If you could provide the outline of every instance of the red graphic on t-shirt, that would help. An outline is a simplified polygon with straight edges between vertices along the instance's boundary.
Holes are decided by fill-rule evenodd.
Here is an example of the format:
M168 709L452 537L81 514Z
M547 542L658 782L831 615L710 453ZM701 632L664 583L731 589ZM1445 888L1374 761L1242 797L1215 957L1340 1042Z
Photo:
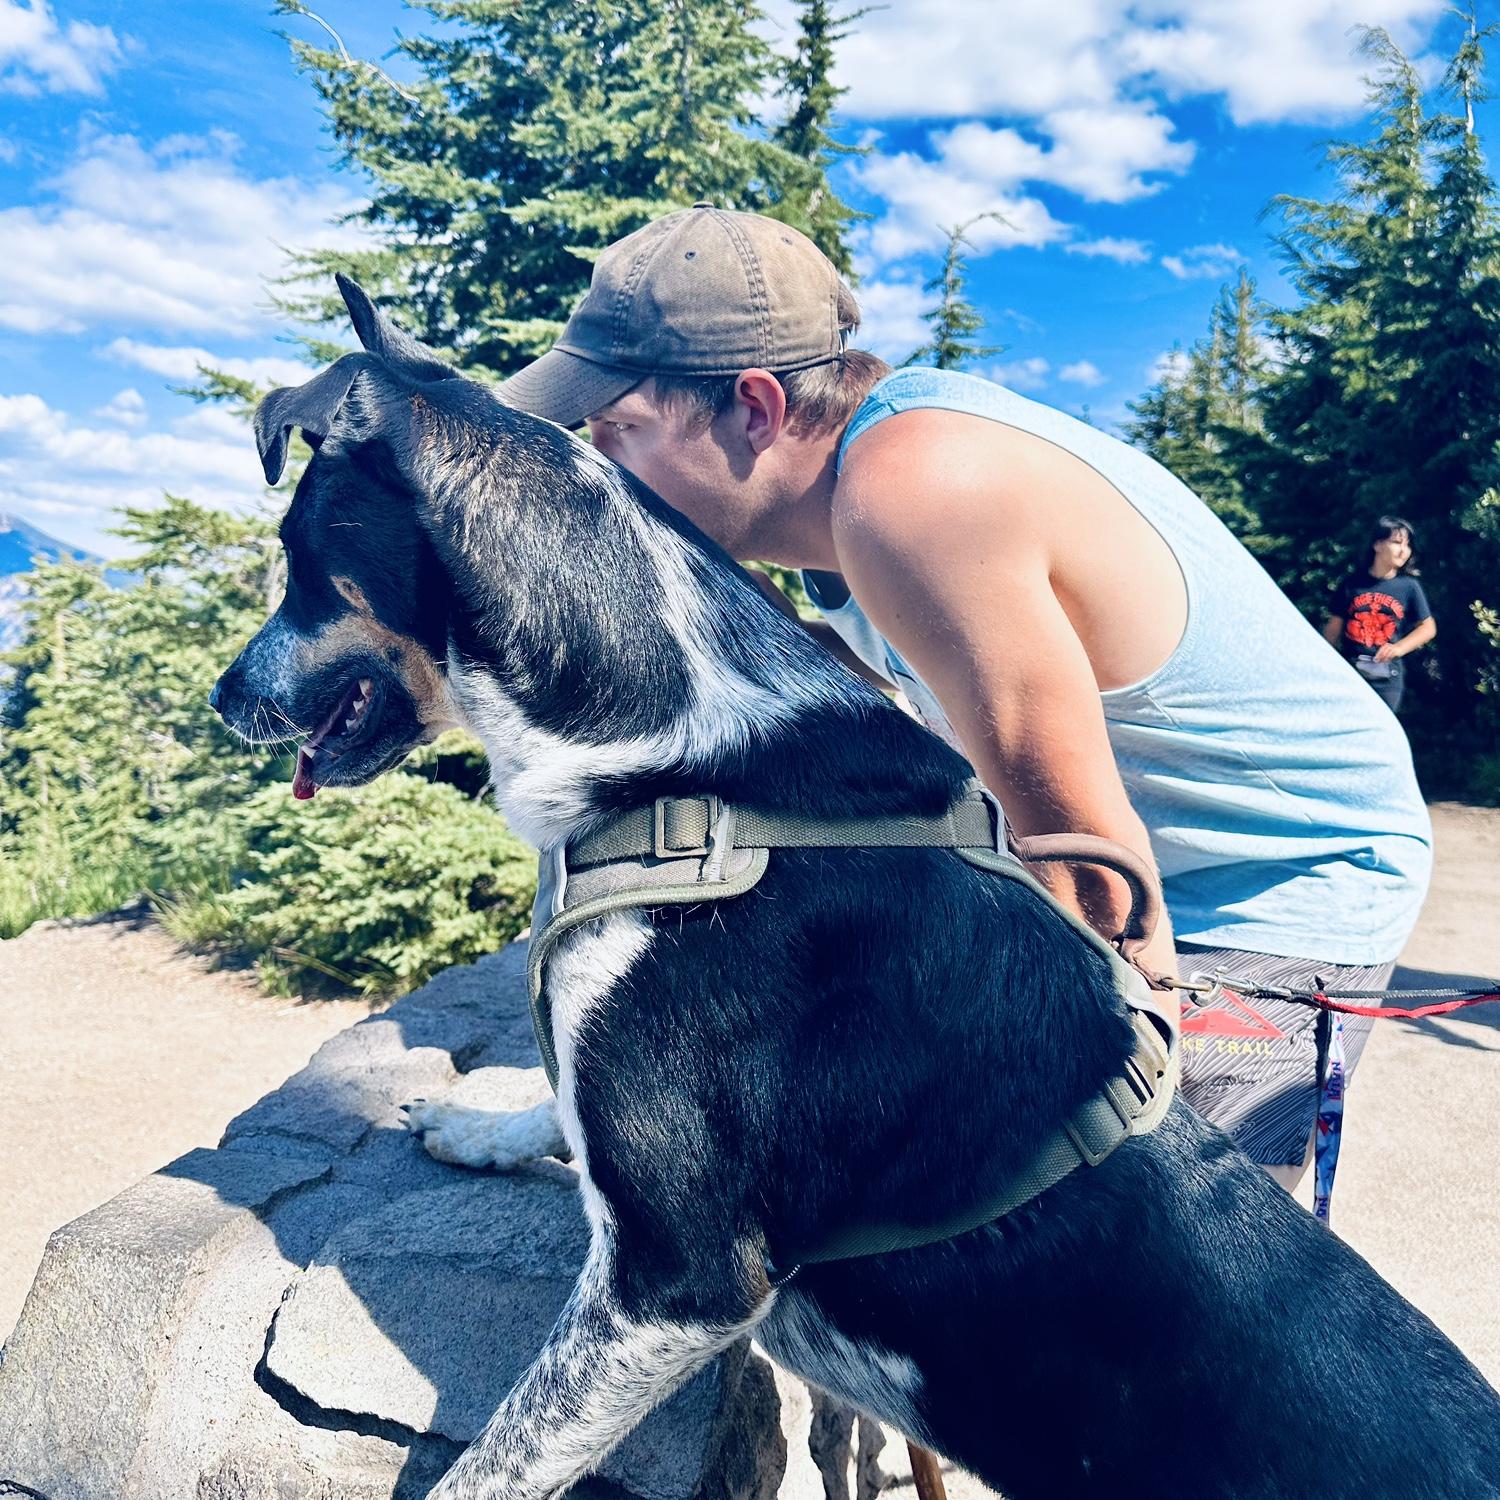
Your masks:
M1346 626L1346 634L1350 640L1365 648L1376 649L1394 640L1406 610L1400 601L1385 593L1371 590L1357 594L1351 603Z
M1281 1039L1286 1033L1236 993L1226 988L1219 992L1217 1001L1202 1009L1185 1002L1181 1013L1180 1030L1185 1034L1202 1034L1226 1037Z

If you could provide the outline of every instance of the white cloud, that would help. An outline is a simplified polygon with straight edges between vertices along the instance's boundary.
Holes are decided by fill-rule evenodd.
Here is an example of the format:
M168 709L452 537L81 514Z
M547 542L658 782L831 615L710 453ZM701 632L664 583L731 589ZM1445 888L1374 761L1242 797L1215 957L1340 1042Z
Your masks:
M968 121L931 138L945 164L998 186L1013 187L1025 182L1053 184L1073 192L1088 201L1123 202L1157 191L1162 184L1146 182L1147 172L1183 172L1195 156L1192 143L1172 140L1173 123L1147 106L1132 104L1106 108L1095 106L1062 109L1039 116L1035 128L1046 144L1025 139L1016 129Z
M1176 255L1162 257L1162 265L1175 277L1180 280L1226 278L1243 263L1244 258L1234 247L1219 243L1191 247Z
M1424 44L1431 25L1445 10L1444 0L1216 0L1145 0L1133 9L1145 24L1132 26L1121 36L1119 58L1126 71L1181 95L1223 94L1236 124L1323 120L1346 116L1361 109L1368 63L1354 54L1351 32L1360 25L1383 26L1408 50Z
M0 0L0 91L32 97L45 93L81 93L94 96L102 93L102 80L118 67L122 56L121 44L109 27L76 20L61 27L45 0Z
M1053 142L1044 157L1045 171L1032 180L1048 181L1078 194L1087 201L1121 203L1158 191L1163 183L1146 181L1146 172L1182 174L1190 165L1197 149L1189 142L1172 139L1174 124L1150 105L1120 102L1107 107L1088 105L1059 109L1042 117L1038 126Z
M1105 383L1106 377L1091 361L1085 359L1063 366L1058 373L1062 381L1081 385L1091 388L1097 387Z
M136 432L77 420L34 394L0 395L0 509L46 519L68 540L96 548L111 548L101 530L112 523L111 510L123 504L147 506L159 503L163 490L189 495L206 503L248 508L263 500L264 493L255 446L248 425L218 408L195 408L173 421L168 429Z
M855 343L893 361L903 360L926 341L929 330L921 315L932 304L933 296L923 292L919 279L892 279L863 282L856 293L863 319Z
M128 426L142 425L147 419L145 402L139 391L132 387L127 387L116 393L105 405L95 409L93 415Z
M885 201L886 211L872 224L861 227L856 236L860 249L884 265L945 245L946 230L988 213L1000 216L973 224L966 234L975 256L1014 246L1043 246L1067 237L1070 228L1056 219L1039 199L1014 190L1017 179L1007 168L986 170L960 140L960 155L950 159L946 149L954 133L933 139L940 155L935 162L912 152L870 156L855 169L863 187ZM976 124L971 129L983 131L987 128Z
M185 384L198 379L200 368L210 368L261 386L299 385L309 379L314 372L309 366L294 360L272 356L251 358L222 357L202 347L163 346L119 336L99 352L122 364L132 365L162 376L175 384Z
M1237 123L1338 118L1359 109L1365 62L1352 54L1350 29L1359 24L1384 25L1407 49L1421 49L1447 0L1066 0L1004 0L903 0L867 11L838 48L834 82L848 88L840 107L852 119L1003 117L1033 121L1059 109L1119 109L1151 90L1175 97L1223 97ZM785 51L796 39L795 13L791 0L771 0L772 38Z
M1093 258L1106 258L1114 260L1121 264L1144 264L1151 259L1151 248L1149 243L1134 239L1103 236L1095 239L1070 243L1064 247L1067 253Z
M347 194L289 179L252 179L238 172L232 138L219 135L194 141L178 138L149 149L132 136L94 136L85 140L77 159L51 183L51 201L0 210L0 264L7 268L0 296L0 325L29 333L76 333L101 328L240 337L268 333L273 326L264 284L286 266L284 248L356 242L358 230L331 227L327 220L349 206Z
M1179 381L1187 376L1190 366L1190 356L1178 346L1158 356L1148 371L1148 381L1152 386L1166 381Z
M984 377L1017 391L1034 391L1042 388L1048 383L1051 367L1047 359L1037 356L1011 362L991 365L981 372Z
M991 211L1001 217L975 224L968 235L976 255L1014 246L1041 246L1065 240L1074 232L1026 189L1034 184L1062 187L1087 201L1119 203L1154 193L1162 185L1160 174L1185 172L1195 154L1192 144L1172 139L1173 123L1145 106L1130 104L1112 107L1061 109L1037 120L1034 139L1018 130L971 120L929 136L930 156L907 150L893 155L873 154L854 168L861 185L884 201L887 210L866 231L862 247L878 262L887 263L942 246L946 229Z

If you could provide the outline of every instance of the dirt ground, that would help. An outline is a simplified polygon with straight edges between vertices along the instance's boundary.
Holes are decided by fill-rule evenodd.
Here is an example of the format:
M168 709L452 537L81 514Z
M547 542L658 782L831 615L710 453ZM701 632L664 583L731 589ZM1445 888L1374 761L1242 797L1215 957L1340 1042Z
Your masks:
M194 1146L212 1145L229 1119L302 1065L321 1042L367 1012L354 1001L296 1004L265 998L244 976L208 970L150 924L100 920L83 924L42 924L0 947L0 1202L6 1205L0 1251L0 1332L12 1328L49 1232ZM1500 1005L1441 1020L1380 1024L1348 1097L1344 1152L1334 1210L1335 1228L1461 1345L1495 1383L1500 1378ZM1426 912L1402 960L1407 973L1495 975L1500 969L1500 932L1494 887L1500 874L1500 811L1436 805L1437 873Z
M267 998L246 975L209 969L149 922L104 919L85 923L41 923L0 945L0 1200L7 1207L0 1233L0 1333L9 1336L51 1231L104 1201L188 1150L216 1144L227 1122L302 1066L323 1041L370 1012L367 1005L349 1001L297 1003Z

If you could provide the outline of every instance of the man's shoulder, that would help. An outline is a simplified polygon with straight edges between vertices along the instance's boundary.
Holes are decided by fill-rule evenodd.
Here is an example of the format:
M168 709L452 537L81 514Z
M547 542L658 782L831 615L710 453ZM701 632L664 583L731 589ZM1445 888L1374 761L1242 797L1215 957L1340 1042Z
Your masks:
M1002 521L1011 503L1025 507L1025 490L1012 480L1017 470L1013 458L1028 435L974 414L941 407L920 407L894 411L847 448L834 488L832 512L836 530L842 522L868 523L884 516L905 530L919 528L940 516L950 524L981 512L990 521Z

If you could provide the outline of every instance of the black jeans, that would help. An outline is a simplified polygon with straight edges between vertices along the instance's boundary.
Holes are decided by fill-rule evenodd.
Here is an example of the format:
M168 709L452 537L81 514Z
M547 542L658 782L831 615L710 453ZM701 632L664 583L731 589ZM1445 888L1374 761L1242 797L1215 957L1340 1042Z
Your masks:
M1373 682L1369 684L1394 713L1398 710L1403 697L1405 674L1404 663L1399 659L1392 662L1392 675L1384 681Z

